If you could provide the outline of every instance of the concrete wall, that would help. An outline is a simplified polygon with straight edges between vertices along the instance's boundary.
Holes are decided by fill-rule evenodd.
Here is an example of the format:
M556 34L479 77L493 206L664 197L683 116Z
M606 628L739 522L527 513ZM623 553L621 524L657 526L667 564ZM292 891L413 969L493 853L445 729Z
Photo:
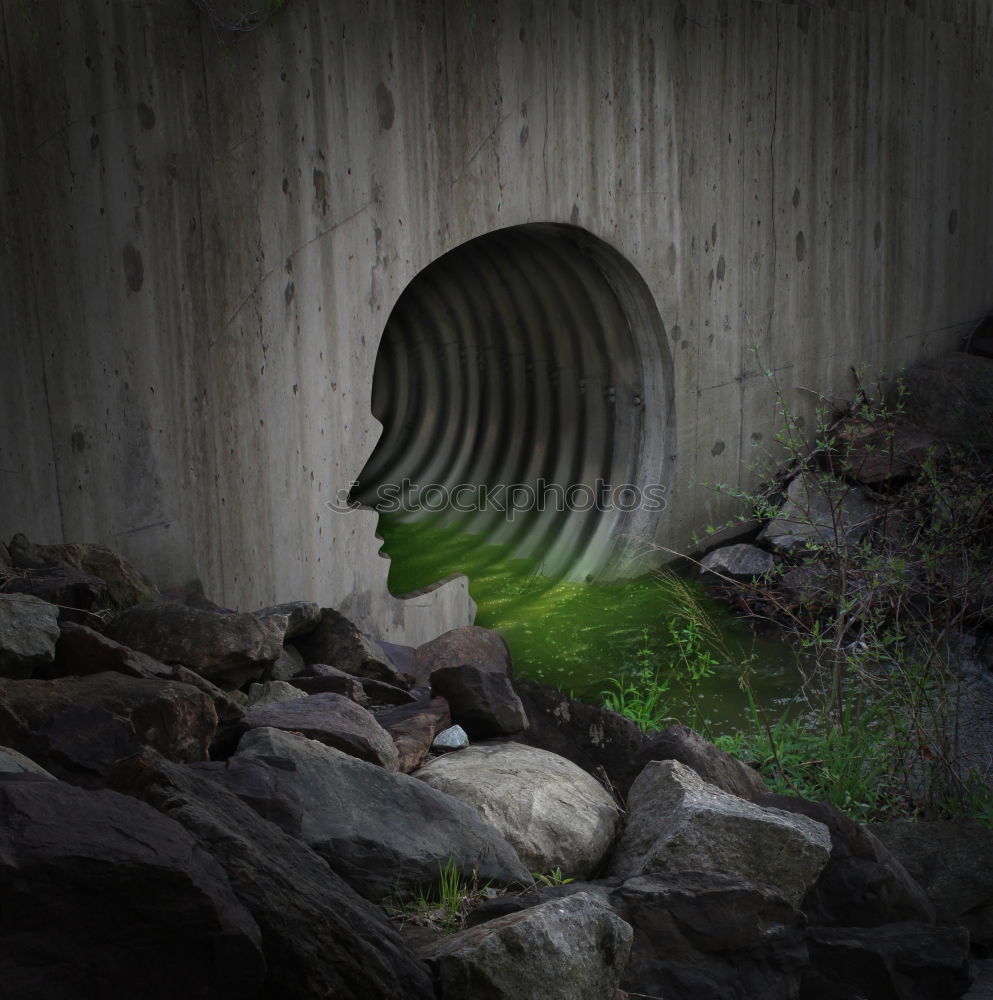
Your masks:
M655 298L673 361L672 493L656 540L681 549L694 527L722 512L696 481L734 481L776 428L774 404L761 368L775 369L789 397L808 407L802 387L845 395L851 365L887 370L947 348L993 304L990 264L993 41L988 0L918 0L553 2L290 0L260 29L224 44L191 3L3 0L2 131L0 534L103 542L127 553L163 584L199 576L215 599L244 609L298 596L341 607L385 636L419 641L471 613L462 581L404 604L388 600L373 513L333 514L325 502L356 479L380 432L370 413L371 375L386 319L408 282L443 252L490 230L536 221L575 224L612 246L641 274Z

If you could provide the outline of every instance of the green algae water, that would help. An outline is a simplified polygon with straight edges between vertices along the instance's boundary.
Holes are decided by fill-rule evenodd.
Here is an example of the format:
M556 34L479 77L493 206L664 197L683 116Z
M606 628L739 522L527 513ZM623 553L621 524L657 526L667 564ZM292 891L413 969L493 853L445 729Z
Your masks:
M488 543L478 535L466 534L457 523L411 522L381 514L378 533L384 539L383 552L391 558L389 589L398 596L423 588L452 573L465 573L478 609L476 623L501 633L511 650L515 674L547 683L578 699L599 705L614 681L633 677L644 668L666 670L678 661L669 630L673 594L668 592L665 579L656 576L605 584L586 584L551 580L540 575L537 561L511 557L510 546ZM748 714L747 697L738 681L745 669L758 700L777 717L796 697L800 681L792 652L780 642L760 639L695 584L695 596L720 633L727 660L691 692L674 683L666 695L665 708L668 718L705 730L710 737L742 728Z

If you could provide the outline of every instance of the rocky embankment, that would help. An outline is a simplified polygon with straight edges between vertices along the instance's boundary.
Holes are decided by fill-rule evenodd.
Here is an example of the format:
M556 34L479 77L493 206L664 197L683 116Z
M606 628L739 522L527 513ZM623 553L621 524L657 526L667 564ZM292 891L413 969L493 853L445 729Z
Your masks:
M376 642L334 610L303 601L241 614L218 608L194 590L162 595L113 552L87 545L36 546L20 535L0 555L0 981L9 1000L104 998L271 998L612 1000L616 997L923 1000L958 997L968 990L973 961L993 949L993 882L986 864L992 835L978 826L893 824L874 833L823 804L771 795L755 772L679 725L649 740L627 719L514 676L503 640L481 628L460 628L416 649ZM405 908L433 892L446 869L487 890L463 927L448 935L428 931L403 918Z

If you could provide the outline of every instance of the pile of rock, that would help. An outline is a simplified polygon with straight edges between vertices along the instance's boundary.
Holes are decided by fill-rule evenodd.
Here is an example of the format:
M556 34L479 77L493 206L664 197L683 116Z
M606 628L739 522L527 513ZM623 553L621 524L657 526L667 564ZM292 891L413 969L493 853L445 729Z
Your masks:
M200 595L169 601L144 584L143 601L104 618L94 613L97 584L60 595L59 607L19 584L0 592L0 977L7 998L148 997L380 998L613 1000L617 990L654 997L942 998L960 996L969 983L969 952L993 943L993 884L929 879L919 858L925 892L876 836L825 805L770 796L756 773L680 726L648 741L629 720L512 676L509 655L498 635L473 627L457 629L415 650L377 642L332 609L300 601L245 614L212 607ZM466 929L429 940L405 932L385 912L431 891L449 868L500 893L476 908ZM115 556L79 562L110 591L115 572L141 578ZM972 830L960 847L960 868L984 863L989 841ZM912 856L906 831L885 831L897 854ZM9 560L6 582L37 578Z

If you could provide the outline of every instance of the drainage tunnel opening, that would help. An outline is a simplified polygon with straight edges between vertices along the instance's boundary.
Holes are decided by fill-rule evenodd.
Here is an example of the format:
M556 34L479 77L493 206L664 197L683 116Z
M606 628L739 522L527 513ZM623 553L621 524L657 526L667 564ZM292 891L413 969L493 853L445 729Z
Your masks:
M374 374L372 412L383 425L383 434L353 494L359 502L409 523L458 524L459 530L533 563L546 579L589 580L621 577L647 568L644 558L665 505L669 473L666 445L672 431L671 368L663 325L649 290L634 268L609 246L577 227L542 224L513 227L481 236L445 254L418 274L398 300L384 331Z
M392 559L388 583L393 594L408 595L454 573L466 573L477 608L477 623L500 631L511 648L516 671L596 703L616 678L664 665L672 644L666 609L674 597L664 582L647 575L655 564L652 543L669 487L673 429L671 363L663 326L648 288L632 266L608 245L576 227L539 224L499 230L457 247L428 266L407 286L387 321L374 372L372 410L384 430L352 496L378 512L384 553ZM736 663L727 663L701 687L706 721L712 730L734 729L747 713ZM796 691L795 676L774 658L763 657L752 686L769 699ZM707 603L730 648L740 649L743 663L754 637L722 607ZM682 718L696 718L701 706L672 704Z

